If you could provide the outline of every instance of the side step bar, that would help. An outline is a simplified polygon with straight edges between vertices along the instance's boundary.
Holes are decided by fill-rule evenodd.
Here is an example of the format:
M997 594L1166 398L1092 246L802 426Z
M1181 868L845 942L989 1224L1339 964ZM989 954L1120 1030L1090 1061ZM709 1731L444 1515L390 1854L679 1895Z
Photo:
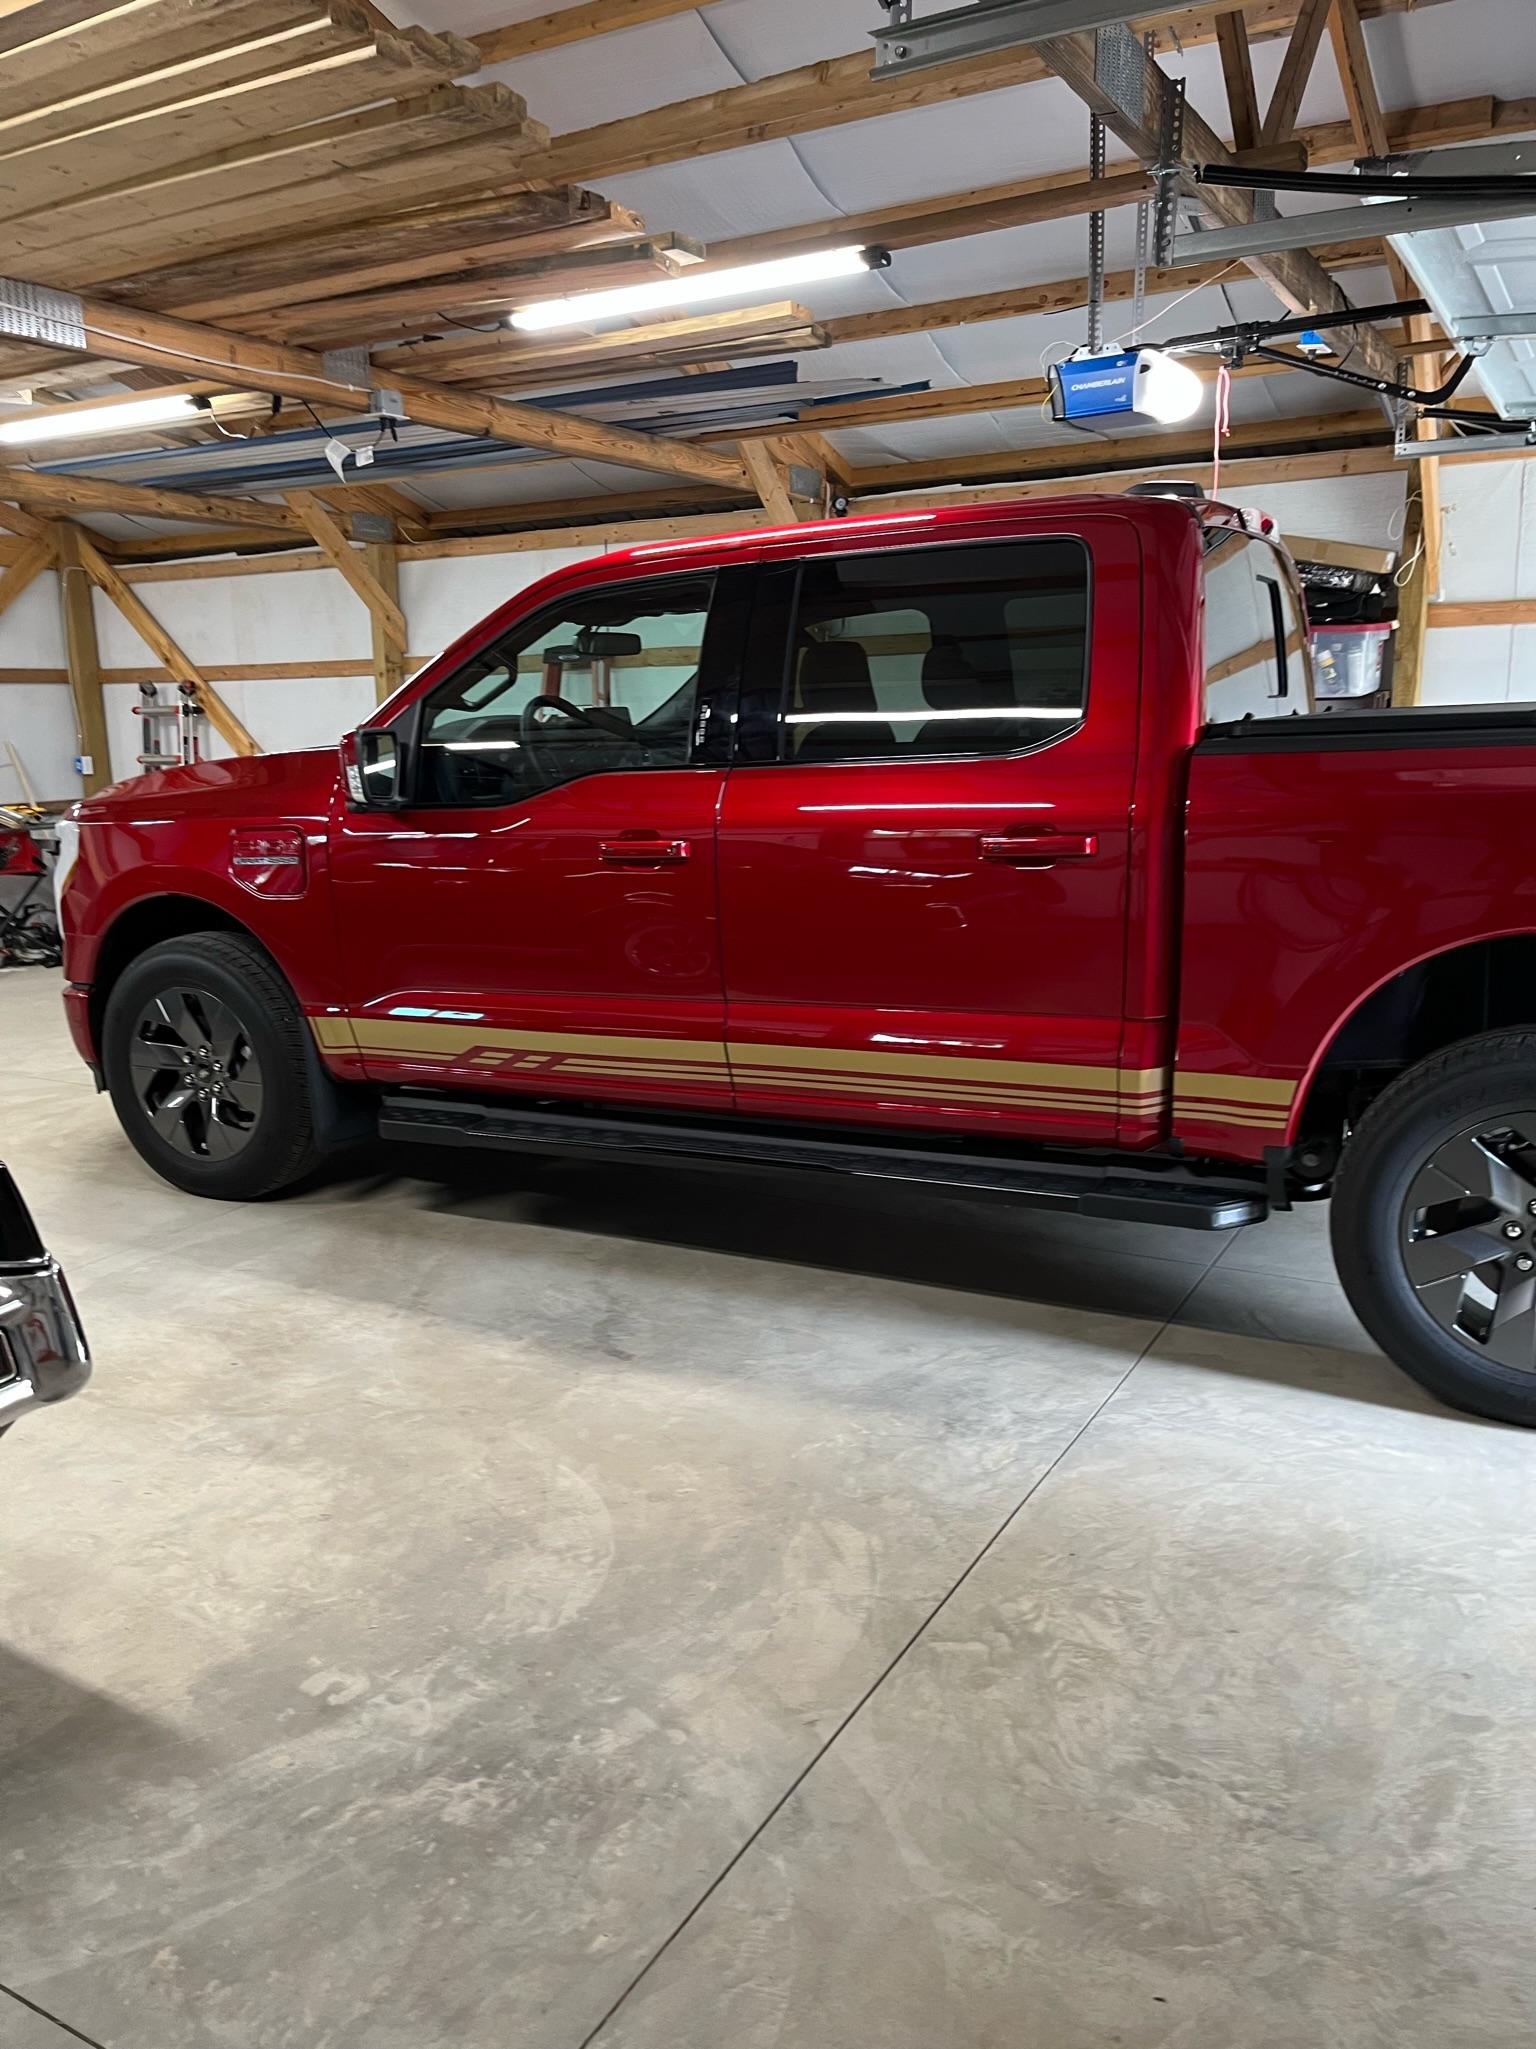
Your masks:
M912 1149L836 1135L797 1136L759 1127L665 1122L647 1117L550 1111L510 1102L399 1093L386 1095L379 1110L381 1139L550 1154L570 1154L626 1162L653 1155L705 1165L819 1171L923 1185L1104 1219L1121 1219L1203 1230L1233 1229L1263 1220L1269 1212L1265 1195L1254 1187L1199 1179L1174 1162L1162 1173L1060 1157L1039 1160L975 1152Z

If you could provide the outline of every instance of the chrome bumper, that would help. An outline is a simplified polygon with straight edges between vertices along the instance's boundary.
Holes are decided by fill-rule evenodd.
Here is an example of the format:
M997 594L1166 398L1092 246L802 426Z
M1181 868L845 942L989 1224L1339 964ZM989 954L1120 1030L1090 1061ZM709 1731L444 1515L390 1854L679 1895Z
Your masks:
M44 1249L8 1172L0 1165L0 1433L26 1411L68 1398L85 1386L92 1365L84 1332L60 1266Z

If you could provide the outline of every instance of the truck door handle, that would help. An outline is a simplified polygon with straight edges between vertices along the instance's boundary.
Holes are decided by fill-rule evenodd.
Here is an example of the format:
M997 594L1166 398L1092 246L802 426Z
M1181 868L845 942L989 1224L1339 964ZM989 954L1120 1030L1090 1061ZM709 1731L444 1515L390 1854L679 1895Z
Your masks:
M663 839L658 835L638 834L599 842L599 857L604 864L625 867L654 867L678 865L689 859L690 849L688 841Z
M1048 864L1060 860L1093 858L1099 849L1097 835L1090 833L1040 833L981 837L980 854L983 860L1024 865Z

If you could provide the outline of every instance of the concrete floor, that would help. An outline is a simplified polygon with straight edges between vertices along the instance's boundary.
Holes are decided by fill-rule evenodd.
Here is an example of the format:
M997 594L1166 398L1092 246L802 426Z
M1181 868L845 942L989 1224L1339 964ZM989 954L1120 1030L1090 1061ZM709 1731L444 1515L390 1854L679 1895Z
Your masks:
M0 975L0 1142L72 1275L99 1359L90 1393L0 1446L0 1982L2 2049L601 2049L1523 2049L1535 2038L1536 1442L1439 1411L1369 1349L1330 1277L1319 1210L1228 1239L1074 1222L871 1189L661 1171L378 1158L295 1200L240 1209L183 1198L142 1169L67 1048L52 974Z

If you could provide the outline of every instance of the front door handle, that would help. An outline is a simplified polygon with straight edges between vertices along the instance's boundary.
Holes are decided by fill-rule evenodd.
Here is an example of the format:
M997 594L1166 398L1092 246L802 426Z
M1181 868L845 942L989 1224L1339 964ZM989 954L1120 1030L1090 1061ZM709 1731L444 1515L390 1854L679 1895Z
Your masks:
M1022 865L1046 864L1061 860L1093 858L1098 852L1098 835L1091 833L1022 833L1000 836L983 836L980 841L980 856L985 860Z
M668 840L656 835L638 834L599 842L599 857L604 864L625 867L656 867L678 865L688 860L690 853L689 843L684 840Z

